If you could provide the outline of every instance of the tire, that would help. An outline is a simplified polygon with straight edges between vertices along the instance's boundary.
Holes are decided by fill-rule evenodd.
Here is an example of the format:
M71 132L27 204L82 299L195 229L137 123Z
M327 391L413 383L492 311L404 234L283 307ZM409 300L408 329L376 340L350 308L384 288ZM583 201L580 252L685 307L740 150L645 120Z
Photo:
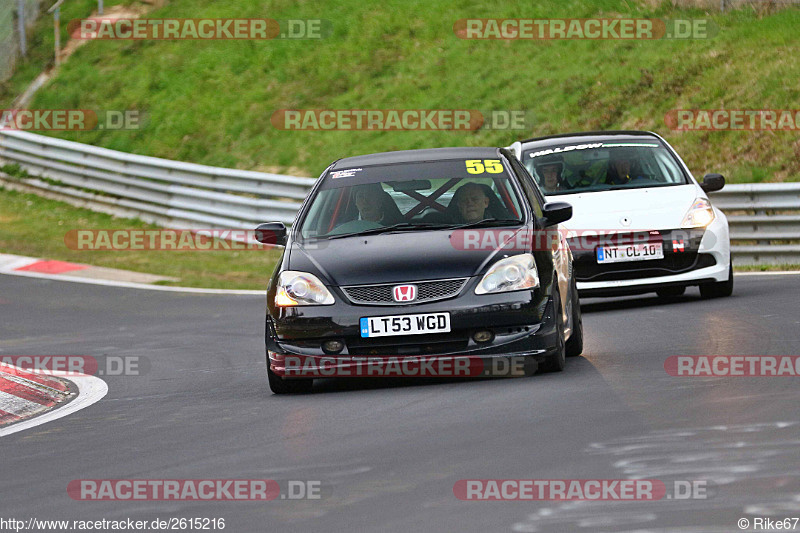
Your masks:
M565 344L565 353L566 357L573 357L580 356L583 351L583 331L582 316L575 278L573 278L572 287L572 334Z
M269 360L267 363L267 371L269 384L271 391L275 394L294 394L307 393L311 392L313 384L313 379L307 379L285 380L273 372L269 367Z
M701 284L699 286L701 297L706 299L731 296L734 284L733 275L732 262L730 262L729 273L729 277L727 281L719 282L712 282Z
M557 286L557 282L554 281L555 286L553 294L553 298L557 335L556 350L554 354L549 356L540 366L541 372L559 372L563 371L566 365L566 349L564 337L564 323L562 315L562 307L560 295Z
M675 298L680 296L684 294L686 290L686 286L673 286L671 287L665 287L657 290L656 293L660 298L666 299Z

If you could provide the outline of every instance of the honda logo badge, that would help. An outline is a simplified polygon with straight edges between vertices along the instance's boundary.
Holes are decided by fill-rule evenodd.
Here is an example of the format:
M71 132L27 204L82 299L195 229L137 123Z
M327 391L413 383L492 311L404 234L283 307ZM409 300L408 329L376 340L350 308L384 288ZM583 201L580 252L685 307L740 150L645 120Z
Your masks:
M396 302L407 302L414 301L417 296L417 285L399 285L393 287L393 297Z

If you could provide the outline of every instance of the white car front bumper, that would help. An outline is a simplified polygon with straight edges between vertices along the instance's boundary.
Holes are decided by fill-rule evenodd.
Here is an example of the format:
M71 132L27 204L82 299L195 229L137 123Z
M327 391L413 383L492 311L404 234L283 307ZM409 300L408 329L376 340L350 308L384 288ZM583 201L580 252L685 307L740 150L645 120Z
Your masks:
M728 280L730 264L730 240L727 219L722 212L714 208L716 216L703 235L698 252L712 255L715 260L715 265L677 274L620 280L585 282L577 281L578 292L586 291L623 289L664 285L677 285L683 283L690 285L703 281L715 281L720 282Z

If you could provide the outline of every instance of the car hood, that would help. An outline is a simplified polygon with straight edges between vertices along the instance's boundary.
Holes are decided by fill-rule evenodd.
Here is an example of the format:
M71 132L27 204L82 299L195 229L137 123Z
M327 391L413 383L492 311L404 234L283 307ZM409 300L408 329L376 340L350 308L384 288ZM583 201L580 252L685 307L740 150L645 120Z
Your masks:
M292 270L319 273L331 284L341 286L380 283L391 283L476 276L503 251L502 247L485 250L460 250L453 230L409 232L349 237L303 244L295 242L291 245L288 268ZM502 230L499 228L492 228L485 231ZM523 227L512 231L523 231ZM519 252L508 252L512 255Z
M665 230L679 228L684 217L696 198L702 195L702 191L693 184L689 185L609 191L549 196L548 201L565 201L573 205L573 217L562 225L567 229L576 231L589 230L623 231L630 230Z

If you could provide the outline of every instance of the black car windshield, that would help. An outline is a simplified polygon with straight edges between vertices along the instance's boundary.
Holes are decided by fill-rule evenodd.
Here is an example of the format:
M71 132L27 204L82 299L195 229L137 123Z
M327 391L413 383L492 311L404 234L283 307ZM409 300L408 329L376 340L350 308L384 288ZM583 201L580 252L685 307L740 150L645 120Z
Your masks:
M523 221L523 213L516 187L511 185L511 175L501 159L460 159L368 166L330 171L312 199L299 227L302 239L339 238L352 235L436 230L470 224L481 226L517 225Z
M672 154L659 142L654 140L641 142L631 141L622 142L612 141L577 144L550 145L524 150L522 159L524 164L537 181L546 196L609 190L654 187L688 184L687 179Z

